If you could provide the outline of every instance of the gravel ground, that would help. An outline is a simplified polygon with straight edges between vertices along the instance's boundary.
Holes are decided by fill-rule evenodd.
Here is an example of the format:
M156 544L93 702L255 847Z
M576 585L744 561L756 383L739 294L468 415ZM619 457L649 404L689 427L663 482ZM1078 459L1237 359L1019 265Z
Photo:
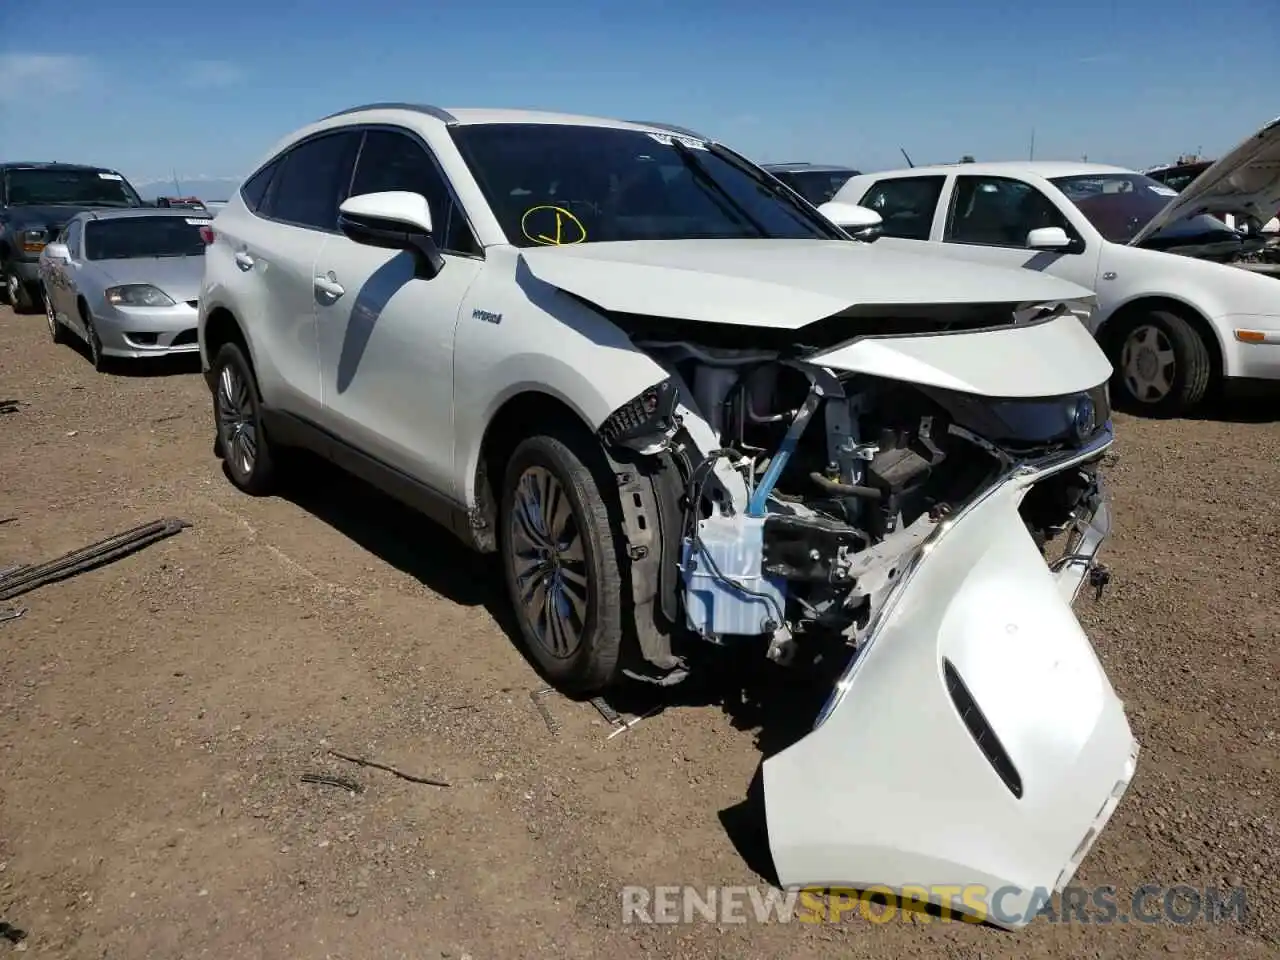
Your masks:
M1118 526L1105 554L1115 578L1101 601L1083 596L1078 607L1145 747L1134 786L1076 878L1081 886L1115 885L1122 904L1142 884L1247 887L1246 922L1038 923L1019 933L923 918L874 924L854 911L840 924L623 924L619 896L623 884L759 884L759 825L741 804L762 752L787 734L788 702L805 692L777 686L761 707L745 691L687 691L667 709L616 739L592 706L547 697L554 736L529 695L541 684L506 635L502 601L490 572L427 523L324 468L290 499L250 499L233 490L212 456L209 396L191 363L95 375L80 351L51 345L42 319L0 311L0 400L19 401L1 421L0 566L39 562L156 517L184 517L193 527L129 558L5 603L30 609L0 629L0 950L70 957L596 957L1093 957L1165 955L1248 958L1280 956L1280 844L1276 819L1280 738L1280 399L1251 399L1206 420L1153 422L1121 417L1112 478ZM328 750L368 756L451 786L423 785L336 759ZM305 772L352 777L361 792L298 781Z

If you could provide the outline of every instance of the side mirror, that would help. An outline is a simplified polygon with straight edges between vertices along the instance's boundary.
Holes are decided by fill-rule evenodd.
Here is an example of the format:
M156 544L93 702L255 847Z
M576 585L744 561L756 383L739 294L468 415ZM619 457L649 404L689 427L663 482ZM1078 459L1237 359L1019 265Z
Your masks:
M828 201L818 207L818 212L857 239L867 242L873 242L882 234L883 222L879 214L863 206L836 201Z
M1027 235L1026 246L1031 249L1042 250L1061 250L1072 246L1072 240L1062 227L1044 227L1031 230Z
M342 233L355 242L385 249L408 250L416 253L429 277L437 274L444 267L444 261L432 237L433 225L429 205L425 197L417 193L402 191L390 191L352 196L342 203L339 209L338 226Z
M48 243L44 249L44 255L50 260L56 262L65 263L70 262L70 256L69 249L65 243Z

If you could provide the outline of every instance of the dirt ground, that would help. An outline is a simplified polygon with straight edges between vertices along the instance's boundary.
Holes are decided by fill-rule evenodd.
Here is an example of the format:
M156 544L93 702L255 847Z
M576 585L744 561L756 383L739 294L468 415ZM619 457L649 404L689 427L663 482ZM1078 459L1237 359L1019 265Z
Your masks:
M1135 784L1075 880L1080 886L1116 885L1122 901L1141 884L1247 887L1246 922L1119 924L1037 922L1020 934L927 918L874 924L854 911L840 924L623 924L619 891L626 884L760 884L761 822L744 798L761 757L786 737L789 702L802 694L776 685L762 707L747 693L694 689L620 737L591 706L547 697L554 736L529 694L542 684L508 638L498 580L441 532L332 470L317 468L291 499L252 499L234 491L213 459L210 399L193 363L95 374L81 351L51 344L42 318L0 310L0 402L0 492L0 566L39 562L160 516L188 519L192 528L119 562L0 604L28 608L24 617L0 624L0 950L63 957L423 958L612 957L943 957L1280 956L1280 780L1280 397L1242 401L1205 420L1155 423L1121 416L1112 479L1118 526L1105 554L1115 578L1101 602L1085 595L1077 604L1144 745ZM328 749L367 756L451 786L419 784L333 758ZM306 772L352 777L362 793L299 780Z

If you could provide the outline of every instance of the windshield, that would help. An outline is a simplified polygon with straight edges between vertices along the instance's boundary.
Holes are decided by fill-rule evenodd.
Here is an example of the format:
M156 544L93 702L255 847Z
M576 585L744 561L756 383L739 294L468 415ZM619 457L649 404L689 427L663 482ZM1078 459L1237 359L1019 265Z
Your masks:
M1051 180L1108 241L1126 243L1177 195L1177 191L1147 176L1136 173L1106 173L1055 178ZM1223 229L1223 225L1212 217L1198 216L1188 223L1200 230L1214 231Z
M451 132L510 242L520 247L615 241L725 238L848 239L829 224L785 195L782 187L761 170L741 164L721 148L692 139L625 129L563 124L490 124L452 128Z
M103 220L90 220L85 223L84 252L86 260L107 260L164 257L204 256L205 246L199 227L211 221L172 216L154 217L132 217Z
M12 205L57 205L134 207L142 205L140 199L120 174L107 171L46 168L9 169L7 174L8 188L7 193L8 203Z

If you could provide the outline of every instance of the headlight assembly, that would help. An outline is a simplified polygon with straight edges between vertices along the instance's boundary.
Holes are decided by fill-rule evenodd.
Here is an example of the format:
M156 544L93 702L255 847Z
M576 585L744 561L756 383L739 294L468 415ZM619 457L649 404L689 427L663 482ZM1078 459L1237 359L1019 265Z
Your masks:
M47 235L45 230L41 229L29 229L21 232L21 241L24 252L31 253L36 253L41 251L46 244Z
M107 288L105 295L108 302L116 306L135 306L158 307L174 306L175 301L162 291L154 286L146 284L130 284Z

